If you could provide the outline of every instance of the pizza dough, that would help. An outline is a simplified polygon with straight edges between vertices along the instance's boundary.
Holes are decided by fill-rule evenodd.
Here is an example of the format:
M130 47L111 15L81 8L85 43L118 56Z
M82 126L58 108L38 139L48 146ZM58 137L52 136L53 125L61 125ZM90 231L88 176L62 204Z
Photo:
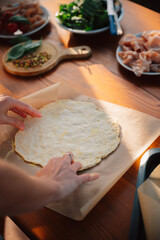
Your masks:
M118 123L114 120L105 112L94 104L90 102L76 101L66 99L64 100L59 100L43 107L40 110L43 118L33 118L29 117L24 121L25 127L25 131L18 131L15 136L15 151L23 157L26 161L43 166L46 165L49 160L54 157L62 157L67 152L73 152L75 161L81 162L83 166L80 170L86 169L96 165L105 157L116 149L120 141L119 135L120 133L120 129Z

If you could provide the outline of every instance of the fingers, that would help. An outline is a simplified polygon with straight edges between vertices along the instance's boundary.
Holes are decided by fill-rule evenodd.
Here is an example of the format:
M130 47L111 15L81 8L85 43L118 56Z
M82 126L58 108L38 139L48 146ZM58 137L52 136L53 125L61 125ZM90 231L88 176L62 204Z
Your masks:
M64 155L63 156L64 161L70 164L73 164L74 160L74 158L73 154L69 152L70 153L67 153Z
M60 157L55 157L51 159L50 159L47 165L45 166L49 165L50 166L54 166L56 162L62 162L62 158Z
M31 116L32 117L41 117L41 115L39 111L27 104L16 99L12 99L13 103L12 101L12 106L8 109L12 111L14 110L15 112L15 109L25 113Z
M19 120L15 118L11 117L7 117L5 120L5 123L8 124L9 124L15 127L20 130L24 130L24 124Z
M79 176L79 179L81 184L84 183L95 180L99 178L99 174L97 173L93 173L89 174L83 174Z
M28 117L26 116L28 115L23 112L17 109L12 108L14 109L12 109L13 112L18 114L20 116L24 118Z
M82 168L82 164L79 162L74 162L71 167L75 172L76 172Z
M27 117L27 114L31 116L32 117L41 117L41 115L38 110L37 110L25 103L11 97L4 95L0 95L1 112L0 117L0 123L5 124L9 124L21 130L24 130L24 124L19 120L12 117L9 117L7 114L8 110L10 110L16 113L22 117L25 118Z
M47 165L50 169L50 164L55 164L55 162L59 162L59 163L61 162L65 169L67 169L71 168L73 170L72 173L74 177L78 178L79 182L78 180L78 185L82 185L80 184L95 180L99 178L99 174L98 173L84 174L78 176L76 173L78 173L76 172L82 168L82 164L79 162L74 162L74 158L72 153L66 153L62 158L58 157L54 158L51 159L46 166L47 168Z

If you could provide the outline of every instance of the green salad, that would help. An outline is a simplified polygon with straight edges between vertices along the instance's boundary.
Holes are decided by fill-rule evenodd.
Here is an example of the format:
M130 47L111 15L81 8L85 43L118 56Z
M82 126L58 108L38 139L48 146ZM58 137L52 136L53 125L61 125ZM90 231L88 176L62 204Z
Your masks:
M102 28L108 26L108 21L107 4L105 0L76 0L68 4L60 4L59 9L59 11L57 17L63 25L69 28L71 28L81 30L85 30L87 31Z

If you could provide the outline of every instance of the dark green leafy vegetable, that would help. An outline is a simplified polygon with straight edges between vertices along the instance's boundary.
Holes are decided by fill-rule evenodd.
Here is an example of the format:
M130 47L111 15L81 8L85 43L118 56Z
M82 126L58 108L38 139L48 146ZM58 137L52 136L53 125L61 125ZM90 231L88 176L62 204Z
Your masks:
M18 36L14 38L9 40L9 43L14 45L19 43L24 42L31 40L32 39L26 36Z
M15 15L9 18L10 23L11 22L19 22L23 23L30 24L30 21L26 18L22 16L18 15Z
M41 47L42 41L42 40L35 42L29 41L25 42L27 43L23 45L25 50L25 53L28 53L26 54L34 52L40 45Z
M7 62L8 61L9 61L20 58L24 53L24 49L23 45L19 44L18 44L13 47L12 48L8 54Z
M31 41L33 40L29 40L29 41L20 44L20 43L15 45L15 46L11 48L10 52L9 52L7 57L7 61L10 61L21 58L24 54L32 53L33 52L40 46L41 46L42 42L42 40L34 42Z
M104 27L108 25L108 20L107 5L105 0L75 0L75 1L68 4L61 4L59 7L59 12L57 17L63 25L69 28L84 30L86 30L86 31L100 28Z

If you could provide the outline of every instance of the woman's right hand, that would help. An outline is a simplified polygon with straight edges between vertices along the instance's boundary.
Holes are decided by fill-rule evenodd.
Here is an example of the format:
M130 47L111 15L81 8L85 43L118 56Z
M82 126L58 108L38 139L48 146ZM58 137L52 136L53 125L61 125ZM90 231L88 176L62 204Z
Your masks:
M36 176L46 181L49 186L55 191L55 186L56 188L56 194L54 194L52 202L53 201L59 201L65 198L66 197L78 188L83 183L95 180L99 178L99 174L97 173L85 174L77 175L77 172L82 166L80 162L74 162L74 158L72 153L68 153L61 157L56 157L51 159L46 166L42 168L39 172L37 172Z

